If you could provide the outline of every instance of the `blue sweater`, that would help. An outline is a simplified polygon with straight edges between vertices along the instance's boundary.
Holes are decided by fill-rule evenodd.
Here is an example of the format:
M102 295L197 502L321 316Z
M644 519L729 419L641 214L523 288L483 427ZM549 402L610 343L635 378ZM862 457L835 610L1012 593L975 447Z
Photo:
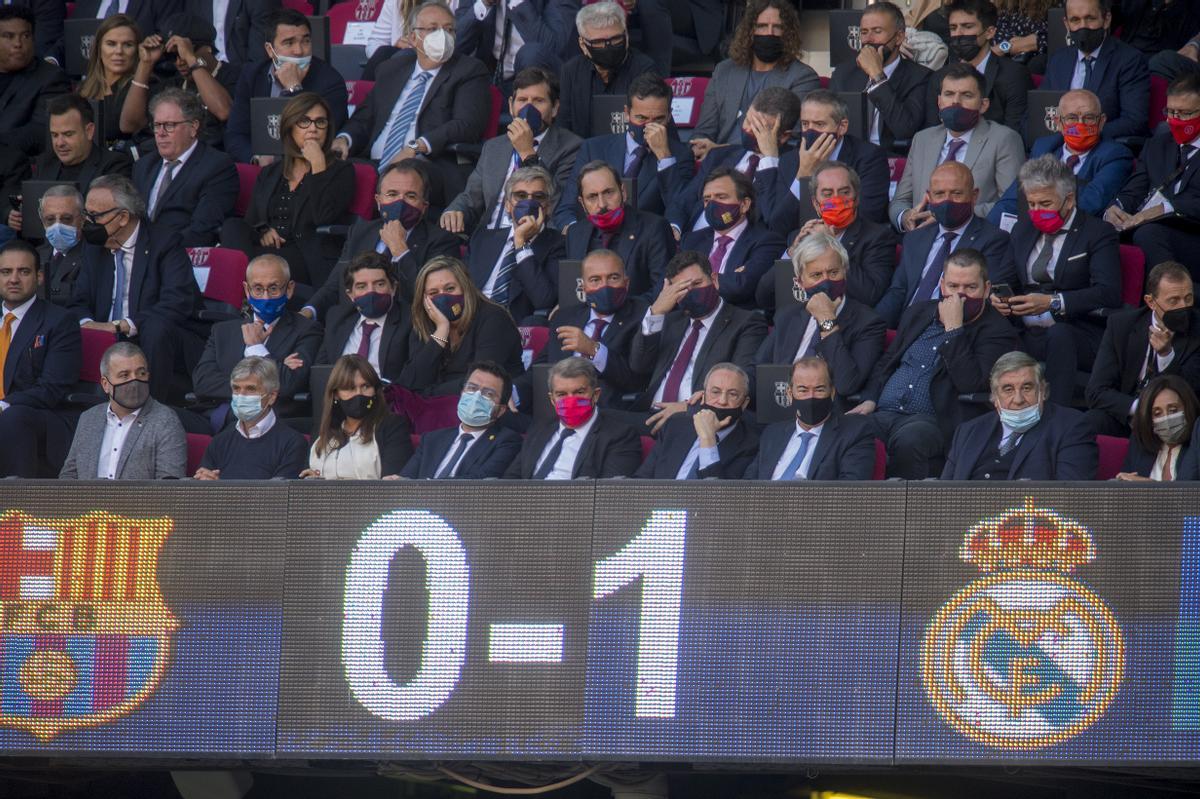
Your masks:
M203 468L220 470L220 480L242 479L249 480L263 480L277 477L296 479L301 471L308 466L308 445L303 435L278 419L270 430L260 438L248 439L233 426L226 428L211 441L201 462Z

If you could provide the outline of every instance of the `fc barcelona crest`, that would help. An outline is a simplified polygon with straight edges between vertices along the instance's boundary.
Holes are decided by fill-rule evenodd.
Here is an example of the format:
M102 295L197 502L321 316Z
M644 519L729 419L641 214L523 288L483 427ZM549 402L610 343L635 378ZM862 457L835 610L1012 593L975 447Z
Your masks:
M267 116L267 132L269 137L274 140L280 140L281 133L280 129L281 125L281 114L271 114Z
M587 304L587 298L582 277L576 278L575 291L575 296L581 304Z
M173 525L170 519L130 519L99 511L75 518L45 519L32 517L20 511L6 511L0 517L0 725L26 730L45 742L66 730L103 724L131 713L154 692L169 662L171 635L180 625L166 605L157 582L157 559Z
M80 50L84 63L89 59L92 48L94 44L95 36L93 35L84 35L80 37Z
M969 529L960 550L960 558L979 567L982 575L957 593L935 615L927 627L920 651L922 679L927 696L944 720L960 733L995 748L1034 750L1066 741L1094 724L1110 707L1125 673L1125 644L1122 632L1109 606L1087 586L1070 575L1076 567L1095 560L1093 537L1083 526L1025 498L1023 505L981 522Z
M861 39L861 28L857 25L850 25L847 29L847 43L853 51L860 51L862 46Z
M775 381L774 388L774 399L777 405L783 408L791 408L792 401L789 382L785 381Z
M1053 133L1061 131L1058 118L1058 109L1056 105L1054 106L1046 106L1044 109L1044 123L1047 130Z

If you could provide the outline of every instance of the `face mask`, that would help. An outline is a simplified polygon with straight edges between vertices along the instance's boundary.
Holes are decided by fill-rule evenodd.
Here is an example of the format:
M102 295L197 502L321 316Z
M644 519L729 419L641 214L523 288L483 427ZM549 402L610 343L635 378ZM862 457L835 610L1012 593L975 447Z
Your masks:
M781 36L769 35L754 35L752 41L752 53L762 62L770 64L778 61L783 57L784 47Z
M1083 54L1090 54L1100 47L1106 38L1107 34L1107 30L1103 28L1096 29L1086 28L1082 28L1071 32L1069 37L1071 44L1080 50Z
M1179 443L1183 438L1187 430L1187 422L1184 412L1180 411L1175 413L1165 415L1153 420L1153 430L1156 436L1166 444L1171 445Z
M588 52L589 60L597 67L604 70L614 70L624 62L627 52L627 42L623 39L621 42L600 47L585 45Z
M875 48L880 56L881 60L886 64L895 52L895 49L884 44L882 45L867 45Z
M957 202L948 200L940 203L927 203L927 209L944 229L954 230L967 223L971 218L974 211L973 204L969 202Z
M739 420L742 415L743 409L740 407L726 408L718 407L705 403L701 403L690 407L690 412L693 416L701 410L706 410L710 411L716 416L718 423L724 422L725 419L730 418L735 422Z
M963 321L969 321L975 319L982 310L984 303L983 298L973 298L959 292L958 296L963 301Z
M804 289L805 296L810 299L816 294L823 293L832 301L836 301L844 296L845 292L846 280L833 280L827 279L819 282L811 287Z
M371 319L385 317L391 309L394 299L393 294L385 292L369 292L354 299L353 302L359 312L364 318Z
M645 135L645 125L636 125L632 123L627 123L627 131L636 145L644 147L646 146Z
M825 131L809 129L800 134L800 138L804 141L804 148L807 150L811 150L818 139L825 135Z
M1098 125L1091 125L1081 123L1068 126L1063 130L1063 138L1068 147L1078 153L1089 152L1100 141L1100 130Z
M512 214L512 218L514 223L528 216L536 218L541 208L540 203L536 200L529 199L518 201L515 205Z
M1192 318L1192 307L1183 307L1168 311L1162 314L1162 322L1164 327L1176 334L1185 335L1190 331L1190 326Z
M354 396L347 400L335 399L336 406L347 418L354 419L363 419L370 411L374 406L374 397L359 394Z
M973 129L979 121L980 113L978 109L970 109L957 105L942 108L939 115L944 127L951 132L963 132Z
M792 408L800 422L811 427L825 420L830 415L833 405L833 397L810 397L805 399L792 399Z
M759 153L759 147L756 136L755 134L742 130L741 133L741 146L749 152Z
M1187 119L1168 118L1167 122L1171 133L1176 142L1181 145L1188 143L1194 139L1200 132L1200 116Z
M970 61L976 57L982 48L975 35L960 35L950 37L948 46L951 53L955 55L960 61Z
M256 315L267 325L273 324L283 313L289 299L285 294L275 298L248 298L248 303Z
M449 60L454 53L455 41L454 35L439 29L432 32L425 37L423 43L425 54L428 58L436 63L441 64Z
M711 283L705 286L695 287L689 290L679 302L680 309L688 316L693 319L700 319L709 315L715 308L719 301L719 292L716 285Z
M525 120L529 125L534 136L539 136L544 127L544 121L541 113L539 109L530 102L519 110L517 116Z
M56 223L45 229L45 238L54 250L65 253L74 247L78 241L79 232L75 227L66 225L62 223Z
M1065 224L1065 220L1059 210L1043 209L1030 209L1029 213L1031 221L1034 227L1042 233L1051 235L1057 233Z
M462 315L464 308L464 294L456 294L442 293L433 297L432 301L436 308L451 322L458 320Z
M485 427L491 423L494 410L496 406L492 401L478 392L465 392L460 395L457 407L457 414L460 421L470 427Z
M111 398L119 405L131 411L139 409L144 406L149 397L149 382L145 380L132 379L118 384L110 384L112 388Z
M622 307L628 298L628 286L622 286L618 287L606 286L594 291L586 292L587 304L599 314L610 315L614 313Z
M725 230L737 224L742 216L740 204L732 203L722 203L715 201L710 201L704 205L704 215L709 226L715 230Z
M1023 433L1035 426L1040 421L1041 407L1037 402L1021 410L1012 410L1000 409L999 414L1002 424L1016 433Z
M847 227L854 221L856 214L856 204L854 199L838 196L821 201L820 215L823 222L833 228L839 230Z
M89 244L96 246L104 246L108 240L109 236L107 229L103 224L91 222L85 222L82 229L84 240Z
M402 199L380 206L381 217L386 221L399 221L406 230L412 230L423 216L424 210L410 204Z
M610 233L620 228L623 221L625 212L623 205L616 208L602 213L589 214L588 219L596 228L606 233Z
M308 69L312 60L312 56L302 56L296 57L277 54L272 47L275 69L281 68L284 64L295 64L302 72Z
M586 423L591 417L594 411L593 401L590 397L568 396L557 400L555 404L556 413L565 426L572 428L576 428Z
M231 410L239 421L249 423L258 417L263 411L263 404L265 397L261 395L234 395L231 399Z

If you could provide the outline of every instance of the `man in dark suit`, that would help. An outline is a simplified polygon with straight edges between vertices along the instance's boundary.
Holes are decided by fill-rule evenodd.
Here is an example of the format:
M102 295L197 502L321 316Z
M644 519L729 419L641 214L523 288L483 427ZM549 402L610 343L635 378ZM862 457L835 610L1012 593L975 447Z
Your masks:
M891 172L885 152L878 146L849 134L848 106L835 94L824 89L807 94L801 106L800 122L802 137L797 148L788 150L781 156L778 169L763 174L767 195L773 198L772 207L763 209L769 226L778 233L785 234L808 221L820 217L810 190L811 179L823 165L834 162L844 164L854 171L859 187L856 191L856 217L880 224L885 224ZM788 184L782 187L769 185L773 181Z
M463 190L450 202L440 220L441 227L453 233L470 235L477 227L501 228L513 223L504 212L502 197L505 182L514 170L522 167L539 166L548 171L561 191L567 187L577 152L581 143L578 136L555 123L559 107L559 85L555 75L538 67L519 72L514 81L514 93L508 104L512 119L506 132L485 142L480 157ZM551 218L558 211L552 205Z
M325 326L324 337L316 360L316 364L332 364L343 354L356 354L367 359L382 379L388 382L398 382L401 371L408 360L408 334L411 327L410 313L406 305L396 300L399 277L395 267L387 256L370 252L357 255L345 272L343 287L352 304L335 306L330 312Z
M847 295L847 274L850 264L846 250L828 232L816 231L800 241L792 253L796 284L802 289L804 304L791 307L776 316L774 328L759 348L754 363L787 364L807 356L819 356L829 363L838 395L849 396L858 393L870 376L883 351L886 326L871 308Z
M837 393L829 363L819 356L806 356L793 363L789 389L796 421L779 422L768 426L763 432L758 455L748 468L744 477L753 480L867 480L873 475L875 459L874 434L868 421L862 416L837 414L834 409Z
M338 135L333 148L344 156L366 157L378 163L381 171L387 164L420 155L436 166L431 178L430 194L435 205L442 207L463 189L466 175L450 145L477 143L487 122L490 106L486 71L480 62L463 51L445 47L446 35L453 36L454 20L447 8L432 4L420 8L413 33L414 45L378 67L375 86Z
M11 0L10 6L27 8L32 12L34 20L34 30L35 52L39 59L48 60L58 65L63 64L64 52L63 36L66 13L66 4L57 0Z
M224 60L234 69L239 70L247 63L256 62L264 58L263 45L271 39L271 16L281 8L280 0L219 0L219 4L224 7L224 27L216 32L216 50L224 56ZM215 17L216 5L212 0L184 0L188 11L214 25L217 21Z
M676 190L686 184L692 176L693 160L690 148L679 140L677 133L670 124L670 105L672 94L669 86L657 75L650 73L635 78L629 88L625 112L627 127L624 133L597 136L583 140L574 162L570 185L577 185L582 167L598 160L606 162L620 175L635 181L636 197L626 199L640 210L662 215ZM555 220L560 229L586 218L586 213L578 203L564 200L559 207Z
M665 264L675 252L676 244L669 225L661 216L641 211L631 205L616 170L611 164L597 160L588 163L577 169L579 201L587 215L585 219L572 225L566 232L566 259L581 260L594 249L609 249L619 254L628 276L630 293L651 302L661 288Z
M475 56L495 73L495 83L503 88L525 68L538 67L557 73L561 66L562 56L569 51L578 4L578 0L525 0L519 4L502 3L495 0L481 0L478 4L460 3L456 13L457 43L461 51Z
M38 247L39 262L45 265L42 288L46 299L53 304L62 307L70 306L74 283L83 263L84 244L81 231L84 221L83 197L72 185L51 186L39 200L39 212L43 228L46 232L46 241Z
M83 326L114 332L136 341L146 354L151 373L151 395L166 402L178 351L186 356L201 349L204 340L185 323L198 305L198 291L191 263L178 237L165 227L155 231L147 220L145 203L129 179L119 176L102 176L94 181L85 201L84 248L83 263L75 283L71 307Z
M1121 307L1121 286L1117 236L1110 226L1077 210L1075 202L1075 178L1069 168L1050 154L1025 163L1020 172L1021 186L1029 205L1029 215L1018 221L1012 232L1013 251L1018 267L1018 294L1006 300L994 296L991 302L1000 313L1011 318L1021 332L1024 350L1045 362L1052 402L1066 406L1073 401L1077 370L1090 371L1104 332L1104 321L1092 312Z
M402 470L400 477L411 479L484 479L501 478L520 452L522 440L519 434L497 422L507 412L512 390L512 379L503 367L491 361L480 361L470 365L458 405L459 426L428 432L423 435L417 449Z
M29 244L18 239L11 241L0 250L0 419L0 476L34 477L57 474L70 442L71 428L54 410L77 380L80 368L81 346L78 324L67 311L38 298L37 289L42 280L42 271L36 254Z
M217 243L218 233L226 217L232 215L239 189L239 180L233 159L198 140L204 110L195 94L176 89L161 91L150 103L157 154L138 159L132 179L146 201L151 227L177 234L185 247L213 246Z
M768 274L786 245L783 238L757 222L755 189L749 178L743 174L727 167L719 167L710 173L703 187L704 214L705 226L685 235L681 242L682 249L706 252L714 274L720 275L721 297L729 303L748 310L756 309L755 294L761 280Z
M724 301L720 291L721 277L713 272L708 256L700 251L684 250L673 257L666 267L666 283L644 318L631 346L630 365L634 372L647 375L646 388L634 402L633 409L641 419L654 410L646 421L655 434L669 416L684 409L689 398L701 388L700 380L715 363L731 361L749 372L756 351L766 334L766 325L761 314L736 307Z
M1127 147L1114 141L1100 138L1106 122L1098 96L1087 90L1072 90L1063 95L1058 104L1058 121L1062 132L1039 138L1033 143L1030 158L1051 154L1068 165L1077 178L1077 205L1085 214L1099 217L1113 202L1133 169L1133 155ZM999 227L1003 214L1018 217L1018 195L1019 181L1014 181L988 214L988 221Z
M1118 195L1116 203L1105 211L1104 219L1121 231L1133 230L1132 241L1144 250L1147 265L1172 260L1185 264L1195 279L1200 273L1200 73L1180 77L1168 87L1167 108L1169 131L1156 134L1143 148L1135 170Z
M847 413L868 415L874 426L874 435L885 442L888 456L887 476L921 480L940 473L944 449L960 419L974 415L977 409L959 400L960 395L985 390L992 365L999 356L1013 349L1018 341L1012 326L986 301L990 291L985 258L977 249L959 249L947 258L940 283L941 300L923 300L906 308L897 333L862 392L864 401Z
M1110 315L1087 386L1086 397L1090 409L1086 414L1089 425L1099 434L1126 437L1130 434L1130 419L1136 410L1141 390L1154 378L1162 374L1179 374L1193 387L1200 387L1200 328L1193 329L1193 324L1200 322L1192 310L1194 303L1193 282L1186 268L1176 262L1164 262L1155 266L1148 275L1144 307L1123 310Z
M321 95L330 107L331 128L338 129L345 123L348 97L344 79L330 64L312 55L311 26L306 17L298 11L284 8L272 14L268 27L270 38L263 46L268 59L260 62L251 61L244 66L235 91L225 132L225 150L236 162L247 163L259 155L252 152L250 99L256 97L290 97L305 91L311 91ZM262 157L258 163L268 163Z
M1008 235L973 213L978 195L970 169L957 162L947 162L934 169L923 204L932 215L931 221L905 234L902 241L903 248L900 263L894 272L891 284L874 309L891 328L895 328L906 308L939 296L938 282L947 256L961 249L974 249L983 253L989 273L997 284L1015 284L1017 276Z
M28 155L36 154L43 148L48 117L46 105L52 97L70 92L70 86L67 77L57 65L36 57L33 37L35 28L34 13L28 8L16 5L0 6L0 137L8 147L14 147Z
M1056 51L1048 60L1045 78L1041 88L1055 90L1088 89L1099 97L1108 121L1102 134L1109 139L1146 135L1149 108L1149 71L1145 55L1111 35L1111 0L1066 0L1065 24L1072 45Z
M555 406L557 418L552 422L538 422L530 429L519 454L506 471L505 478L548 480L590 478L631 477L641 463L641 445L637 431L608 412L597 407L600 391L598 374L592 362L582 358L567 358L552 366L548 380L550 397Z
M926 110L926 84L932 75L929 70L900 55L900 46L904 43L906 26L903 14L892 2L878 2L864 10L860 24L862 48L854 61L837 65L831 77L829 89L834 93L867 91L870 120L868 140L889 152L903 154L904 149L896 146L897 140L909 141L924 125Z
M989 378L992 402L996 411L962 423L955 432L941 477L945 480L998 480L1081 481L1095 479L1098 457L1094 436L1078 410L1047 401L1048 386L1041 364L1031 356L1018 351L1004 354L994 364Z
M120 12L134 19L143 37L159 30L163 21L171 15L183 9L183 0L79 0L72 16L80 19L105 18Z
M742 418L750 402L750 383L746 372L735 364L726 362L714 365L705 377L703 401L689 409L689 413L673 416L663 428L657 443L633 477L646 479L740 479L756 456L759 442L758 431Z

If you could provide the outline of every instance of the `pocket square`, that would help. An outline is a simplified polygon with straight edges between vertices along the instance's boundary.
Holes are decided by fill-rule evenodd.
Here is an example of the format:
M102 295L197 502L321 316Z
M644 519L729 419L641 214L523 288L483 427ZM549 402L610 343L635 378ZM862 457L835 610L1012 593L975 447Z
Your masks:
M44 346L45 342L45 334L40 334L35 337L33 344L33 350Z
M1088 253L1084 252L1086 253L1081 253L1077 255L1071 256L1067 258L1067 261L1072 261L1087 257Z

